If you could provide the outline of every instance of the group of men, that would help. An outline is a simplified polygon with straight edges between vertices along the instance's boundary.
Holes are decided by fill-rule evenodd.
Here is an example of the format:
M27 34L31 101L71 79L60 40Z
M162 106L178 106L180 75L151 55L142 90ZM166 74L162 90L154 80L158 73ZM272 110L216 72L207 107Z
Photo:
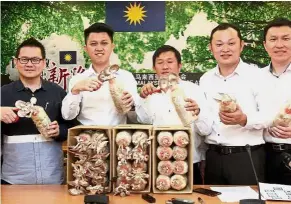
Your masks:
M270 65L262 69L247 64L240 58L244 45L240 31L236 26L228 23L222 23L212 30L210 37L209 49L217 62L217 66L204 74L201 78L199 85L179 79L178 86L185 92L185 108L198 118L190 125L194 136L194 180L195 184L246 185L257 184L248 155L246 145L250 146L253 161L259 180L263 182L286 184L291 185L291 172L282 161L282 153L291 153L291 127L272 125L273 119L286 102L291 101L291 21L287 19L276 19L268 24L264 30L264 46L271 59ZM118 111L110 94L108 81L102 82L97 77L101 71L110 66L110 56L114 48L113 38L114 32L109 26L103 23L96 23L84 30L85 40L84 48L90 58L92 63L86 71L73 77L70 81L68 94L59 86L41 79L41 74L45 66L45 50L42 44L33 38L26 40L18 47L14 61L19 72L20 80L1 87L2 161L1 184L59 184L64 183L61 142L66 140L67 130L78 122L84 125L112 125L125 124L128 116ZM183 125L171 100L171 90L161 91L150 83L143 86L139 95L137 91L137 84L132 74L124 69L119 69L116 73L116 77L125 83L122 99L123 104L129 108L134 106L138 121L143 124L164 125ZM44 138L38 131L30 118L17 118L15 103L18 99L28 103L32 98L36 98L36 105L42 106L53 122L47 127L49 138ZM153 68L158 77L180 72L182 65L180 53L173 46L165 45L158 48L153 55ZM220 110L217 98L218 93L228 93L235 97L237 104L236 110L230 113Z

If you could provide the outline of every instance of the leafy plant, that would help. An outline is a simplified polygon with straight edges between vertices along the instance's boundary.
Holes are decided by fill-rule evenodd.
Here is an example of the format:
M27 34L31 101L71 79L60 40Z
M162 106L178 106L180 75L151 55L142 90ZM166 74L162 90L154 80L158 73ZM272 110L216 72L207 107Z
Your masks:
M229 22L237 25L241 30L244 41L247 43L241 58L247 62L256 64L261 67L269 64L269 58L262 45L262 30L266 23L276 17L291 17L291 2L208 2L204 1L200 2L191 2L166 1L166 28L165 32L126 33L116 33L115 38L115 42L116 46L115 51L121 61L121 66L126 69L132 72L138 71L130 64L143 62L145 53L154 51L160 46L165 44L171 36L177 39L184 35L184 33L195 14L199 12L205 12L209 21L220 23L223 22ZM2 24L1 28L1 73L4 74L6 66L14 55L17 47L20 42L32 36L38 39L43 39L54 33L59 35L64 34L71 36L77 43L84 44L83 34L84 26L84 19L88 20L90 24L105 21L105 2L85 1L87 2L62 2L42 1L44 2L17 1L13 2L1 2L1 20ZM208 49L208 45L209 41L208 36L188 36L186 48L182 50L183 65L182 72L204 72L215 66L215 61ZM145 67L137 72L152 72L152 67ZM91 61L84 52L87 68Z

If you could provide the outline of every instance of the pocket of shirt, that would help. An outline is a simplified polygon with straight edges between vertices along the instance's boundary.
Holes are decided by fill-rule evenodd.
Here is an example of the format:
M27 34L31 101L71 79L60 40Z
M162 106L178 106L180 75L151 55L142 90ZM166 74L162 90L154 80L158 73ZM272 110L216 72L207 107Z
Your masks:
M48 103L47 101L43 107L45 111L51 120L52 121L59 120L57 119L61 117L61 107L62 103L60 102L53 101L49 101Z
M107 110L112 109L112 107L115 107L113 100L110 93L108 85L104 87L101 87L99 90L91 92L87 92L85 93L84 94L82 102L82 109L86 111L91 109L95 112L103 112Z

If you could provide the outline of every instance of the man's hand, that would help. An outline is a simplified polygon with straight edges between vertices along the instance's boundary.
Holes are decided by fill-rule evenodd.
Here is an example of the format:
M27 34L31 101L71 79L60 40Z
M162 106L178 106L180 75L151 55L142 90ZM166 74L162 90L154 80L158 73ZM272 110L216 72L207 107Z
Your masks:
M19 119L19 118L15 112L16 111L20 110L19 109L15 107L1 107L1 121L7 124L14 123L18 121Z
M200 112L200 109L198 105L195 100L188 98L184 100L187 102L185 106L186 110L194 113L191 114L194 116L196 116L194 115L198 116Z
M131 108L134 102L133 99L132 95L126 91L124 91L123 94L122 99L121 97L122 102L127 108Z
M59 125L57 121L53 121L47 128L49 138L50 137L58 137L59 135L60 130L59 129Z
M291 138L291 127L277 126L272 127L268 128L269 133L274 137L278 138L285 139Z
M82 80L75 84L71 91L73 95L76 95L83 91L90 91L90 92L98 90L101 86L102 84L103 83L96 78L98 77L93 77L88 79Z
M159 89L155 87L154 86L152 83L147 83L149 84L146 84L141 88L140 97L145 98L149 95L150 95L157 92L161 92L161 89Z
M220 121L226 125L238 125L245 126L247 122L247 117L242 111L239 105L237 105L237 109L235 110L236 111L231 113L227 112L219 112Z

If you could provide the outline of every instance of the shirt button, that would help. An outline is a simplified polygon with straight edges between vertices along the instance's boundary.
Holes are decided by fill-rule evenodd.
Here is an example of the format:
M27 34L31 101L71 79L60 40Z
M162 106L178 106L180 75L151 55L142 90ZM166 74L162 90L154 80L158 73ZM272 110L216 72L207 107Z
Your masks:
M220 134L217 134L217 136L220 136Z
M223 80L226 82L226 79Z

